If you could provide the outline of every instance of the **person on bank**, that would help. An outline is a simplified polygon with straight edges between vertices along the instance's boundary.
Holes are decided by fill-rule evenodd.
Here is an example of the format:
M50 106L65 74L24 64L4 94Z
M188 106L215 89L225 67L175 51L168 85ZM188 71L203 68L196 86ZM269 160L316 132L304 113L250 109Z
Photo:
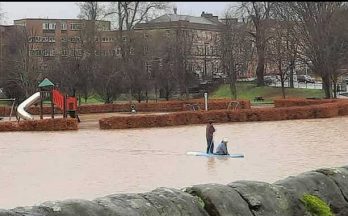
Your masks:
M216 150L216 153L214 154L223 155L229 155L227 147L228 140L227 138L223 138L223 140L221 142L218 146Z
M213 133L214 135L215 129L213 125L213 121L211 120L209 120L209 121L206 128L206 135L207 145L207 149L206 153L209 154L209 153L213 154L214 148Z

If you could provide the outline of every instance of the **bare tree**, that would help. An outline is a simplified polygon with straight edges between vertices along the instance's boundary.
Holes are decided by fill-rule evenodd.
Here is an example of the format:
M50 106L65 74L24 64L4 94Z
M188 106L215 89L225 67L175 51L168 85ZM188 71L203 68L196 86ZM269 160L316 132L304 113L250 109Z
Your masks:
M40 64L40 54L41 50L35 50L33 44L29 42L29 38L36 35L33 29L28 32L21 28L19 28L8 37L9 43L9 51L4 63L5 65L4 69L7 76L5 86L5 91L11 95L12 88L18 88L14 91L18 93L17 97L24 100L24 97L28 97L32 94L37 90L38 83L42 78L42 72L39 66ZM32 32L29 34L27 33Z
M94 1L88 1L86 2L81 2L77 3L80 9L80 11L79 18L89 20L93 20L95 21L101 18L105 15L104 7L102 6L100 2Z
M298 31L294 22L291 18L291 14L286 12L288 6L282 2L275 2L272 9L275 20L275 26L273 26L273 31L275 29L276 36L280 36L280 35L285 33L282 38L286 40L286 49L287 57L289 61L289 69L288 76L290 84L289 88L294 88L294 74L296 63L300 60L299 53L299 41L301 36ZM280 29L274 28L275 27L282 28Z
M180 90L181 96L185 95L186 99L189 99L189 87L193 84L195 79L194 72L195 59L193 57L194 38L194 34L193 30L185 29L181 27L175 29L173 33L174 39L172 42L172 46L174 46L173 53L173 64L175 72L176 79L178 83Z
M121 60L110 57L102 57L104 58L100 58L100 59L97 70L99 72L94 74L94 82L95 80L94 88L96 92L103 99L105 103L113 103L113 101L117 99L121 93L124 87L123 84L123 76L120 70L119 69L119 65L121 62Z
M345 32L342 28L347 26L343 18L337 15L347 13L346 5L342 2L287 2L287 13L290 13L298 31L301 35L298 39L300 42L300 55L307 58L309 67L317 74L322 77L324 91L326 98L332 98L332 75L340 64L342 58L346 56L347 48L346 46L347 40Z
M154 85L156 97L157 101L157 94L158 88L160 92L160 96L164 97L167 100L169 100L173 93L177 84L175 70L174 66L175 54L175 48L176 46L174 42L175 36L174 34L159 31L159 32L152 34L150 40L149 44L150 52L153 58L152 63L152 67L151 68L154 81Z
M294 67L294 63L296 59L296 46L294 43L293 37L290 33L291 29L289 27L289 23L286 21L282 21L278 20L274 21L272 29L273 29L272 33L272 37L269 43L268 55L271 63L271 67L275 68L275 73L277 77L281 83L282 93L283 98L285 98L285 81L288 80L290 74L289 71Z
M139 59L135 59L131 55L131 49L135 49L131 46L130 35L136 35L133 31L135 25L146 20L150 17L155 13L162 10L166 9L168 2L116 2L111 4L111 6L105 16L115 15L116 19L116 25L118 29L117 36L123 62L122 66L124 74L129 82L135 81L138 77L132 75L129 71L135 71L133 59L138 63L142 61ZM129 101L132 101L133 90L129 84ZM138 100L141 98L138 93L142 92L137 88L138 96ZM145 67L141 67L142 69Z
M223 25L219 40L219 47L222 64L222 69L228 76L231 94L232 99L237 99L237 90L236 85L237 77L238 73L242 73L246 71L251 60L251 42L247 34L246 27L246 23L238 23L238 20L233 18L230 14L226 14L223 20Z
M132 2L123 2L119 1L119 2L112 3L108 13L107 12L105 16L116 15L118 21L117 25L119 30L129 30L133 29L136 24L147 20L157 14L156 12L165 10L168 6L168 2L142 2L138 1Z
M251 31L249 31L250 35L254 38L254 43L256 44L257 56L257 66L256 71L257 81L257 85L260 86L264 85L264 80L265 58L265 54L266 50L267 42L269 38L268 32L269 26L269 20L271 16L271 10L273 6L273 2L242 2L239 9L242 13L242 19L245 15L250 20L253 26Z

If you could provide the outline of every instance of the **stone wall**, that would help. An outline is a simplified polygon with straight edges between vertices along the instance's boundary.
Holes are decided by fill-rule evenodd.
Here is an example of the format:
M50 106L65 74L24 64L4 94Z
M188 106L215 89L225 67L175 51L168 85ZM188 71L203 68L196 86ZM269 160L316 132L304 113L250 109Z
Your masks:
M187 215L198 216L295 216L312 215L301 199L306 194L314 195L318 197L323 201L327 203L332 212L337 216L344 216L348 215L348 166L343 167L322 169L306 172L294 177L289 177L271 184L263 182L253 181L237 181L226 185L218 184L203 184L191 186L180 190L171 188L158 188L150 192L134 194L115 194L96 199L91 201L83 200L69 200L53 202L47 202L31 207L19 207L8 210L0 210L0 216L25 216L29 215L36 216L165 216L185 216Z

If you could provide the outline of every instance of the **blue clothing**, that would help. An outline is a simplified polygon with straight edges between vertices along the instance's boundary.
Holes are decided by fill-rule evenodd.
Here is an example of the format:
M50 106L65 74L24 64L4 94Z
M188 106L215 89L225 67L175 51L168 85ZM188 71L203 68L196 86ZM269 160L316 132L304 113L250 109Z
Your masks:
M215 154L227 155L229 154L227 148L227 147L225 143L221 142L218 146L216 150L216 153Z

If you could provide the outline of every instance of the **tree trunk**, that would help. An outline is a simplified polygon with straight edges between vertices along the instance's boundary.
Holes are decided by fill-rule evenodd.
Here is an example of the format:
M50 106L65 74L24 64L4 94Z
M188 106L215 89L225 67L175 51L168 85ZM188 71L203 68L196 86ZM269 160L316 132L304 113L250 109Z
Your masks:
M230 86L229 84L231 93L231 98L235 100L236 98L237 100L236 87L235 82L230 82Z
M330 80L330 76L327 74L326 74L322 76L322 87L325 93L325 98L329 99L332 98L332 89Z
M258 60L256 72L257 80L257 86L264 86L264 70L265 60L264 53L264 49L260 48L257 50Z
M334 79L333 81L333 88L334 86L333 93L333 98L337 99L337 83Z
M294 73L295 65L293 60L290 67L290 88L294 88Z
M156 84L155 86L155 101L157 104L158 96L158 89Z
M185 91L186 99L189 100L189 93L188 86L185 86Z
M282 93L283 99L285 99L285 90L284 79L281 79L281 83Z
M147 87L145 91L146 103L148 103L148 92Z

